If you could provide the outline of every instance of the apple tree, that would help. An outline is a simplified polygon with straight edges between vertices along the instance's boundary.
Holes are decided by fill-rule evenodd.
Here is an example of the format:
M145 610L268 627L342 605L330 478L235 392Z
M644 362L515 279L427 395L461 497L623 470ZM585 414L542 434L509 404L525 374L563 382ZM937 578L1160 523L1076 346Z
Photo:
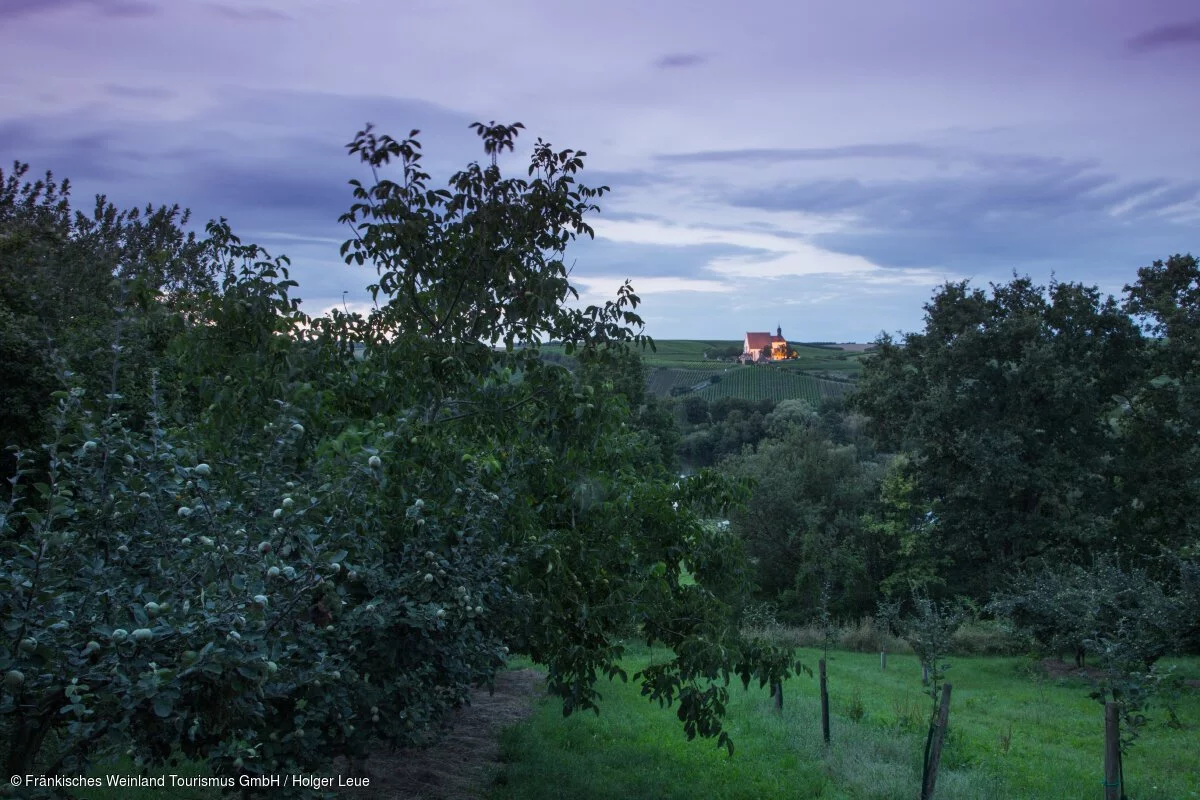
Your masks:
M510 647L543 662L566 711L598 708L597 678L621 676L622 637L632 633L673 647L676 657L637 676L650 699L676 705L685 730L731 744L720 723L731 675L767 684L789 674L788 654L740 638L736 619L746 570L736 539L700 524L702 515L738 497L711 474L677 482L665 467L661 445L634 424L628 388L606 378L645 339L635 310L640 300L628 284L606 305L578 309L562 255L602 193L575 183L584 153L536 145L527 180L501 177L494 155L512 147L519 126L477 126L492 164L468 166L443 190L429 190L414 137L398 141L363 130L349 147L373 170L373 185L355 184L346 259L378 268L377 309L367 316L334 313L314 320L300 312L287 262L239 240L221 220L192 251L201 280L142 298L164 323L139 380L126 383L119 357L100 374L70 376L53 397L51 433L39 449L16 448L11 495L0 508L0 610L7 646L0 650L0 732L10 773L79 771L97 755L126 751L144 765L181 755L207 761L216 774L328 769L335 757L363 758L381 743L414 747L434 740L446 713L491 679ZM577 374L538 357L542 338L561 340L586 368ZM393 158L401 161L403 180L389 181L381 170ZM123 326L108 327L116 355Z

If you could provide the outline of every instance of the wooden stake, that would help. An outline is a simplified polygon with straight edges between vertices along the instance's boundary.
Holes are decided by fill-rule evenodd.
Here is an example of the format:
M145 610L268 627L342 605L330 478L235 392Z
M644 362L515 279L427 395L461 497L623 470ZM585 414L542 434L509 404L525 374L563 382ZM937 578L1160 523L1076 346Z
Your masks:
M1105 740L1104 763L1104 800L1121 800L1122 794L1120 767L1120 751L1119 706L1114 702L1106 702L1105 707Z
M830 730L829 709L827 685L826 662L822 658L819 662L819 674L820 688L822 728L823 738L826 745L830 745Z
M928 763L926 767L924 783L921 795L922 800L929 800L933 798L943 745L948 723L951 689L951 683L944 684L936 723L933 731Z

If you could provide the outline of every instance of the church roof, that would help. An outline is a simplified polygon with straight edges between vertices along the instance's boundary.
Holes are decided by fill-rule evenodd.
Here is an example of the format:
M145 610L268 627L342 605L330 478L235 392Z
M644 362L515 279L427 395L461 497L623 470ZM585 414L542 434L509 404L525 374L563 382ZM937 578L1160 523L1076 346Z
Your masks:
M768 332L746 332L746 345L749 349L754 350L770 346L772 342L772 335Z
M758 350L776 343L782 343L786 344L786 339L780 336L773 335L768 332L746 332L746 346L751 350Z

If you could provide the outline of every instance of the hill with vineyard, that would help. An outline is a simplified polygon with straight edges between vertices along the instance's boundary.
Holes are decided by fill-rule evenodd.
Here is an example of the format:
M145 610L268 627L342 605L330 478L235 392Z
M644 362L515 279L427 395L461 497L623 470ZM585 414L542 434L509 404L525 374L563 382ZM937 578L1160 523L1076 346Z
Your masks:
M734 354L741 352L742 342L733 340L658 340L653 351L648 349L641 354L646 367L648 391L662 397L695 395L710 401L730 397L755 401L768 400L804 399L814 403L825 399L843 396L852 389L861 370L865 345L807 344L790 343L798 358L758 365L744 365L737 362ZM562 358L562 351L553 345L543 347L543 354L551 358Z
M726 369L713 371L661 368L651 370L648 381L649 391L660 396L677 396L694 394L708 400L731 397L756 401L767 400L805 399L815 404L825 399L843 396L854 387L853 381L828 380L773 366L733 366Z
M798 358L768 364L746 365L737 363L731 355L741 350L741 342L729 340L663 340L656 342L656 350L642 353L647 369L648 390L659 396L698 396L710 401L730 397L755 401L768 400L804 399L814 403L844 395L852 389L861 370L862 345L844 349L832 344L809 345L790 343Z

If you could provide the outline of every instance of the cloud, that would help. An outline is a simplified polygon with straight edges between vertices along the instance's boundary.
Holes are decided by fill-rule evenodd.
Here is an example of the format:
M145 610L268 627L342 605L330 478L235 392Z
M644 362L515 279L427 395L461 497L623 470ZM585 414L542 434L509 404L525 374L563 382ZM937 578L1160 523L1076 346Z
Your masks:
M325 316L334 310L344 313L352 314L358 314L365 318L370 316L375 307L371 302L344 302L340 301L334 302L327 302L320 307L306 308L304 312L315 318Z
M662 69L679 69L699 66L704 64L709 60L707 56L696 53L675 53L662 56L654 62L655 67Z
M731 204L747 208L842 217L846 224L813 236L810 242L817 247L864 258L880 267L1003 270L1023 263L1032 267L1058 260L1063 266L1114 265L1120 261L1142 263L1156 252L1186 248L1186 220L1199 211L1200 182L1159 177L1130 180L1099 168L1094 159L1075 160L1020 153L989 153L903 145L833 148L816 154L800 152L799 157L820 160L828 177L804 177L801 171L767 185L731 191ZM849 176L850 164L838 170L838 160L908 153L909 167L870 179Z
M784 240L776 235L764 232L667 223L648 218L632 220L601 218L592 223L597 238L632 244L677 246L716 245L727 245L738 249L770 252L784 246Z
M826 213L853 212L881 224L985 223L1000 218L1071 214L1083 209L1100 210L1107 206L1130 198L1114 176L1068 168L1039 174L997 173L963 176L867 181L854 178L782 183L776 186L737 192L733 204L758 208Z
M585 277L573 276L572 281L580 290L581 296L611 299L615 297L618 289L626 280L630 280L635 291L640 296L682 293L729 293L734 287L725 281L667 276L638 276L590 275Z
M1187 248L1184 224L1171 219L1195 206L1200 182L1162 178L1123 180L1090 160L1021 153L985 152L913 142L783 150L792 160L774 162L757 154L703 158L689 172L666 160L663 168L583 173L585 184L609 183L615 190L600 201L606 211L591 218L596 240L581 239L567 251L568 265L587 302L604 302L627 277L648 303L640 308L654 335L710 336L731 326L757 329L780 320L790 329L802 318L808 338L862 339L861 324L896 317L887 304L916 310L938 283L963 277L1003 280L1013 268L1099 282L1102 276ZM343 289L350 304L368 302L364 287L376 278L373 268L347 268L336 249L351 233L335 220L351 203L346 179L367 176L343 146L368 118L395 135L420 127L434 187L464 163L463 153L483 159L468 116L425 103L377 97L341 97L308 92L237 91L220 94L202 117L121 122L38 116L0 125L0 149L73 180L79 189L103 191L122 205L179 202L194 209L196 222L224 215L243 238L292 257L307 311L340 306ZM898 165L893 172L863 171L862 159ZM814 302L832 294L839 298L841 317ZM752 175L753 164L761 164L770 181ZM814 168L827 177L804 178ZM727 176L710 172L736 166Z
M732 278L745 280L778 278L788 276L817 275L868 275L878 272L879 268L860 257L825 251L807 244L794 245L790 250L769 257L743 256L725 257L712 260L705 266L708 270Z
M590 187L607 186L615 192L630 189L657 185L664 181L664 177L660 174L645 170L609 170L593 169L589 167L580 173L580 182Z
M134 86L118 84L108 84L104 86L104 91L112 96L130 98L154 100L165 100L177 96L174 91L164 86Z
M12 18L34 13L72 5L81 0L0 0L0 16Z
M347 237L314 236L280 231L250 231L245 235L252 240L279 242L290 242L310 244L331 244L339 247Z
M652 158L661 163L687 165L717 164L774 166L798 163L842 163L856 160L875 161L907 161L940 167L957 166L964 169L1021 171L1078 170L1099 165L1097 161L1080 159L1068 160L1061 157L1023 153L983 152L960 146L912 142L886 142L857 144L831 147L791 148L756 148L655 154Z
M434 187L443 186L451 171L462 167L463 152L483 160L482 148L468 127L471 117L429 103L377 96L337 96L306 92L247 91L230 88L201 111L165 120L131 113L117 120L108 118L105 105L97 110L32 116L0 122L0 164L16 159L30 163L34 175L49 169L74 183L74 206L86 210L93 194L102 193L120 207L178 203L193 210L192 228L200 231L207 220L225 217L242 240L266 246L273 255L285 254L293 258L292 275L300 282L306 310L341 303L342 290L350 290L349 303L366 301L366 286L376 278L373 268L347 268L337 249L352 233L336 220L353 203L348 179L370 180L370 171L344 147L369 118L378 122L380 132L407 133L412 127L422 128L427 151L423 163ZM384 168L382 174L395 178L395 168Z
M698 151L694 152L658 154L653 157L660 162L683 164L763 162L842 160L848 158L906 158L935 156L943 152L927 145L912 143L894 143L890 144L870 144L817 148L760 148Z
M104 16L118 18L147 17L157 13L161 10L151 3L140 0L0 0L0 18L13 18L51 12L76 6L87 6Z
M750 251L729 244L692 242L662 244L649 239L642 243L625 239L612 239L599 236L594 240L583 238L578 240L567 250L567 262L573 281L604 279L619 277L633 279L635 287L640 288L641 276L667 277L688 280L722 279L714 275L703 275L704 265L715 259L746 254ZM761 256L769 255L768 251L761 251ZM601 221L595 218L593 226Z
M715 226L680 225L647 219L632 221L601 221L594 225L597 237L626 244L689 247L702 243L726 248L726 252L710 253L702 260L690 258L695 279L737 290L747 282L768 283L784 278L819 276L831 278L850 278L863 283L878 285L934 285L952 277L943 270L930 269L922 265L906 265L902 268L885 268L861 256L819 246L816 237L787 236L767 231ZM639 279L635 279L635 288L640 288Z
M1144 214L1161 212L1194 201L1200 193L1200 181L1188 181L1169 185L1165 181L1151 191L1139 192L1127 203L1123 205L1114 216L1139 216Z
M1178 22L1157 27L1146 31L1128 40L1127 46L1130 51L1136 53L1145 53L1169 47L1180 46L1200 46L1200 19L1187 22Z
M0 149L5 161L16 160L31 164L35 172L50 170L60 177L69 179L74 183L93 181L104 181L110 186L128 180L136 174L142 161L137 147L112 129L98 128L82 132L70 132L67 126L57 121L44 127L37 121L23 120L0 124ZM48 151L61 153L63 157L50 159L41 158Z
M242 8L216 3L210 3L206 6L219 16L229 19L242 22L267 22L294 21L294 17L277 10L263 7L253 8Z

